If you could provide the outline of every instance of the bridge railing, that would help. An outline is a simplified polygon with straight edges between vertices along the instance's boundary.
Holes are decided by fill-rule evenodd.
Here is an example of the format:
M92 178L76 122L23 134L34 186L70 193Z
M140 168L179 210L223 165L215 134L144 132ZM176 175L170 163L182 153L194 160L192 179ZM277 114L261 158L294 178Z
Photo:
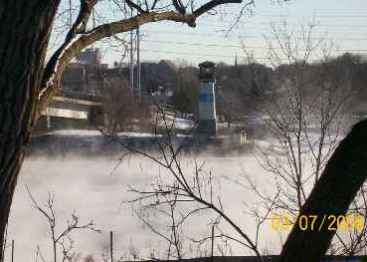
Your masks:
M96 102L100 102L102 100L102 96L98 94L90 92L88 93L84 92L74 91L69 90L61 89L60 95L64 96L68 98L73 98L77 99L88 100Z

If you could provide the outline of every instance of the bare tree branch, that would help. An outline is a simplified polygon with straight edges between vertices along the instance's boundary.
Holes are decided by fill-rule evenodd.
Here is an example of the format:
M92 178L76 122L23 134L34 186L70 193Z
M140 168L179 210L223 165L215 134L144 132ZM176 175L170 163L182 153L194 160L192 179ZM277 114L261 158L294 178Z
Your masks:
M111 23L101 25L88 32L77 34L72 38L67 40L55 53L51 58L46 66L41 88L39 93L37 110L36 115L36 120L38 119L41 113L47 106L52 96L58 92L61 76L66 66L70 61L73 58L84 48L104 38L112 36L116 34L130 31L146 23L157 22L167 20L165 21L170 21L186 23L190 26L195 27L195 21L197 16L190 14L183 15L173 11L168 11L166 12L152 12L146 13L127 19Z
M232 3L242 3L242 0L212 0L203 5L194 11L193 13L195 17L198 17L212 9L220 5L222 5Z

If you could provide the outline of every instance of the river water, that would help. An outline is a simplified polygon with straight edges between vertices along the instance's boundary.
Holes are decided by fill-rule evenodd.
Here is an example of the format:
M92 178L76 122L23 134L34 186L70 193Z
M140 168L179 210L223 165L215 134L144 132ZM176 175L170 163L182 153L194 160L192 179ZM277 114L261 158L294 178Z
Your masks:
M50 192L54 197L54 205L56 217L56 231L59 232L66 228L66 222L73 213L78 214L81 223L93 220L97 228L101 229L101 233L80 231L71 235L74 241L74 250L85 256L91 253L97 258L104 254L109 254L109 232L114 231L114 258L124 257L124 259L147 258L153 253L157 256L164 254L167 248L167 242L155 234L136 217L134 211L137 207L125 202L137 196L128 191L129 186L141 189L148 189L158 175L169 180L164 169L152 161L140 156L129 156L120 161L121 154L117 153L106 155L102 152L89 156L68 152L61 157L38 154L27 157L22 168L11 211L8 233L8 242L15 240L15 261L35 261L37 247L39 247L47 261L51 261L51 248L50 235L47 220L40 212L35 209L26 190L26 185L38 203L44 208ZM252 152L225 155L202 152L198 155L185 155L181 160L184 173L191 175L194 170L194 160L204 164L204 170L207 175L209 171L213 173L214 196L219 197L226 213L254 240L255 234L256 222L250 211L257 208L258 203L254 194L247 186L244 176L248 175L255 180L260 189L268 189L271 193L272 181L269 175L263 171ZM260 234L259 244L260 250L273 254L278 253L280 245L286 234L273 231L269 223L265 223ZM201 217L197 216L187 222L183 236L198 239L210 235L210 214L205 213ZM252 254L242 246L232 243L231 248L226 249L227 254L238 255ZM200 255L193 245L186 244L185 249L187 257ZM222 220L221 228L230 235L238 237ZM150 218L153 224L157 221L157 227L161 218L157 215ZM220 256L220 250L216 249L216 254Z

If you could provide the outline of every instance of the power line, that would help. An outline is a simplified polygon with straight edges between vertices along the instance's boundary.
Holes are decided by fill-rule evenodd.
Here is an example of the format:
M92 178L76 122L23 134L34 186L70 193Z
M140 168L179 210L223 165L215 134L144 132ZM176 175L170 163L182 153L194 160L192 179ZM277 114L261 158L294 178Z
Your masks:
M189 56L200 57L213 57L230 58L234 58L234 56L225 55L209 54L203 54L205 53L198 54L186 52L169 51L165 50L166 51L151 49L141 49L141 51L153 53L157 53L172 54ZM259 60L266 59L268 58L259 58Z
M326 24L315 22L317 28L318 27L329 27L348 28L366 28L367 24L366 25L358 24L359 25L353 24ZM283 23L281 22L275 22L271 21L267 22L256 22L250 21L246 22L242 21L240 21L235 24L241 25L252 26L260 25L269 27L271 25L277 25L277 24L281 25ZM225 21L221 21L219 22L232 24L236 21L223 20ZM291 23L287 23L287 26L299 26L300 23L296 23L292 24ZM205 25L210 26L211 24L202 23L198 23L198 26L203 25Z
M238 45L229 45L223 44L225 45L213 44L205 44L194 42L186 42L178 41L160 40L152 40L142 39L141 41L145 42L154 43L168 44L181 45L197 46L214 47L223 47L238 48L242 48L242 46ZM259 47L248 47L251 48L261 48Z
M356 31L351 31L346 28L344 30L336 31L335 30L331 31L325 29L321 29L324 27L321 23L320 25L316 25L316 27L314 30L315 33L323 34L327 33L328 34L345 34L347 33L349 35L354 34L359 35L365 33L366 30ZM198 28L196 29L200 32L201 29L209 28L213 28L216 31L221 31L226 32L229 30L230 26L225 24L216 25L208 23L198 23ZM260 26L256 26L256 24L246 23L243 22L238 25L240 26L244 24L247 27L243 29L246 30L266 30L271 29L270 25L272 25L270 22L265 25L265 24ZM367 28L367 24L362 27L359 28L363 29ZM239 30L237 25L236 29L235 31ZM295 32L303 33L299 30ZM339 28L342 29L344 28Z
M182 56L199 57L228 58L233 58L234 60L234 56L232 55L221 55L215 54L201 53L183 52L177 51L173 51L157 49L141 49L141 51L151 53L168 54L172 54ZM255 57L255 61L270 61L270 58L266 57ZM340 52L352 52L356 50L354 50L340 50ZM280 59L283 61L288 61L288 60L284 58L285 59ZM362 50L366 52L367 52L367 50Z
M258 28L265 29L271 29L271 25L274 25L281 24L280 22L278 23L274 23L270 22L258 23L248 21L250 22L246 23L248 22L240 22L237 24L247 26L247 29L260 29ZM363 29L362 32L352 31L345 29L342 31L331 31L326 31L328 33L348 33L348 34L352 33L359 34L364 33L366 26L367 28L367 22L366 25L356 26L359 28ZM208 23L198 23L198 27L203 26L212 28L216 28L220 29L221 28L228 29L229 27L225 24L221 23L220 25L215 25ZM333 27L338 27L341 29L340 27L350 26L351 27L355 27L355 25L342 25L344 26L336 25L331 25L323 24L319 23L321 24L316 24L315 31L316 32L321 30L325 33L325 29L318 29L321 28L330 26ZM300 27L297 25L287 24L287 25ZM229 23L231 22L226 22Z
M206 44L194 42L175 41L165 40L151 40L143 39L140 41L145 42L154 43L165 44L180 45L197 46L210 47L231 48L235 48L262 49L268 49L268 47L266 46L245 46L237 45L217 44ZM367 52L367 49L340 49L334 51L338 52ZM274 47L274 49L282 49L279 47ZM301 51L303 50L298 50Z
M141 51L152 53L171 54L184 56L201 57L206 57L225 58L230 58L234 59L236 57L234 56L227 55L209 54L201 53L199 54L197 53L173 51L164 50L148 49L141 49ZM269 61L270 59L271 58L263 57L254 57L255 61ZM284 58L285 59L279 59L282 61L288 61L288 60Z
M252 16L242 16L242 19L236 23L241 24L251 24L264 25L268 25L272 22L274 24L279 23L283 23L284 20L280 21L275 21L275 22L268 19L265 21L256 21L256 15ZM358 24L360 25L352 24L333 24L335 23L329 24L325 24L321 23L317 26L338 27L364 27L367 25ZM235 13L230 14L233 15L233 19L221 19L220 22L223 23L234 23L236 19L234 18L236 17ZM293 24L288 21L290 20L299 19L299 17L285 16L273 16L276 17L286 17L290 19L288 20L286 19L288 25L289 25ZM318 16L309 16L310 20L312 21L312 20L316 23L318 23L317 18L318 20ZM367 18L366 14L365 16L351 16L351 18L361 17L362 18L363 17L367 19ZM342 18L339 16L329 16L329 18ZM300 23L295 23L295 21L291 21L295 24L299 24ZM248 20L246 21L242 21L247 18ZM367 21L363 21L364 24ZM199 26L202 23L198 23ZM218 18L218 16L215 17Z
M171 34L184 35L208 37L214 37L218 38L221 37L216 35L212 35L201 33L186 32L168 31L164 31L148 30L150 31L145 31L146 33L163 34ZM345 38L347 37L341 38L335 38L333 37L332 39L336 40L353 41L367 41L367 37L365 38ZM259 38L259 36L251 35L237 35L237 37L250 38ZM327 39L331 37L326 38L324 37L323 37L311 37L310 39L314 40L318 40ZM269 37L266 39L271 39L276 40L276 38L274 37ZM304 39L301 37L297 37L294 39ZM232 37L226 37L229 39L234 38Z
M366 18L366 15L360 13L356 15L354 14L350 14L350 13L346 15L344 14L329 14L317 13L318 12L311 14L307 15L310 16L315 19L320 18L344 18L342 17L349 18ZM249 14L244 16L251 18L262 17L275 17L273 18L279 17L283 17L292 18L292 13L286 14L268 14L260 13L257 13L253 14ZM221 14L229 15L233 15L235 16L239 14L241 12L235 13L237 12L224 12Z

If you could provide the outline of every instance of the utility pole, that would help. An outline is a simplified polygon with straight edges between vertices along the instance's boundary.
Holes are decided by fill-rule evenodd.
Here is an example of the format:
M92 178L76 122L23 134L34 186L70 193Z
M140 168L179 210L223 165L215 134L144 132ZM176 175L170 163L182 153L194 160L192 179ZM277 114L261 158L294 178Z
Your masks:
M215 224L212 225L211 238L211 262L214 262L214 230Z
M73 24L72 17L72 0L69 0L69 22L68 20L70 29L72 28L72 22Z
M115 261L114 260L113 255L113 231L110 231L110 256L111 262Z
M11 251L11 262L14 262L14 240L12 240Z
M134 48L133 41L133 30L131 30L130 33L130 87L132 91L134 88L134 58L133 51L134 53L133 46ZM133 10L131 7L131 18L133 15Z
M141 71L140 54L140 35L139 24L136 30L137 38L137 88L138 94L140 97L141 93Z
M93 30L96 26L96 21L95 14L95 10L93 7L92 14L92 22Z

